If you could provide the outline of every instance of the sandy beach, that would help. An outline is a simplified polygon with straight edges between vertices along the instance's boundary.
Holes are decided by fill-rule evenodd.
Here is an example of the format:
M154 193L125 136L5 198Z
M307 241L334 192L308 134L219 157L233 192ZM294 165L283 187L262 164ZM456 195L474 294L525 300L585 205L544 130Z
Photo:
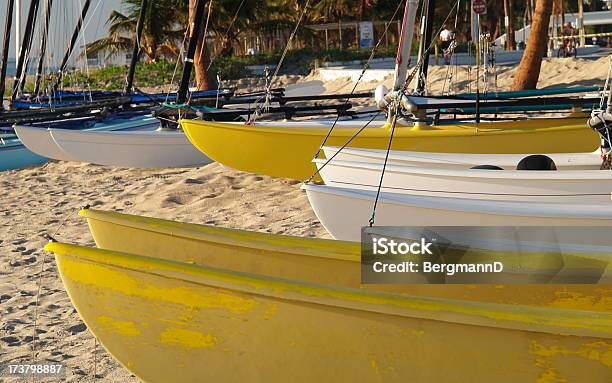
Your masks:
M105 167L79 163L51 162L38 167L0 173L0 357L0 363L53 361L66 363L66 382L82 382L94 380L113 382L131 382L140 381L123 368L97 343L80 319L64 290L52 257L41 249L47 241L42 235L48 234L64 242L94 246L85 221L77 216L80 206L89 205L95 208L196 223L302 236L329 237L316 218L298 182L238 172L215 163L201 168L146 170ZM573 86L603 85L608 71L608 57L595 60L571 59L555 59L543 62L539 88ZM349 92L354 84L345 78L324 84L315 73L301 79L297 85L316 82L325 93ZM430 92L435 95L441 92L447 68L440 66L430 69ZM509 90L516 69L515 65L498 67L498 90ZM459 68L456 80L459 90L467 91L467 68ZM368 90L376 87L377 83L362 83L357 90ZM274 153L270 150L270 160L275 162ZM389 85L391 77L384 82Z

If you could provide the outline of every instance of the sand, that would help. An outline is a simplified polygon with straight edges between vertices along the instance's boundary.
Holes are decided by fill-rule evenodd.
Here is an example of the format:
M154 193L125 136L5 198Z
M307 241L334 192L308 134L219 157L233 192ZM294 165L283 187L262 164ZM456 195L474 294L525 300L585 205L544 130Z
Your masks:
M539 88L574 86L603 86L608 70L608 57L603 57L595 60L564 58L545 59L542 64L538 87ZM427 90L430 94L435 95L449 92L452 74L452 88L449 93L475 91L476 66L469 66L449 67L441 65L430 67ZM487 90L491 92L497 91L510 90L517 70L517 65L499 65L492 69L487 69ZM314 71L309 75L303 78L301 84L308 83L313 86L312 82L319 82L325 93L350 93L355 83L348 78L341 78L323 83L319 71ZM378 84L374 82L362 82L357 86L357 91L364 91L374 89ZM390 70L384 81L385 86L391 88L393 81L393 74ZM480 77L484 79L484 68L480 68ZM410 84L410 89L414 88L414 79ZM484 83L481 83L481 91L485 88Z
M46 241L41 235L47 233L62 241L93 246L93 241L84 220L77 216L78 209L87 204L97 208L219 226L304 236L329 237L317 220L297 182L243 173L214 164L199 168L187 169L146 170L113 168L77 163L51 162L39 167L0 173L0 325L0 363L56 361L67 364L67 382L82 382L94 380L94 376L105 382L132 382L138 380L116 362L96 341L79 318L64 290L51 256L41 250ZM543 65L540 87L572 85L603 85L607 71L607 57L596 61L573 59L555 59ZM300 83L306 86L320 86L326 93L351 91L353 83L343 79L323 84L315 73L301 79ZM508 66L499 68L499 89L509 89L516 68ZM433 92L439 91L446 72L445 67L434 67L431 72ZM359 89L373 89L377 83L364 83ZM459 75L468 71L460 67Z
M124 169L74 163L52 162L40 167L0 173L0 184L4 192L0 214L2 225L0 232L0 273L1 351L0 358L3 362L48 361L61 361L67 364L68 381L83 381L94 376L94 370L107 381L128 381L129 373L123 369L98 346L96 354L94 338L83 325L64 291L51 256L41 250L46 241L41 235L45 233L52 234L56 240L94 246L85 221L77 216L78 209L87 204L97 208L190 222L306 236L327 236L310 209L307 199L295 181L273 179L226 169L217 164L192 169L144 170ZM34 322L37 335L33 342ZM44 272L40 274L45 259Z

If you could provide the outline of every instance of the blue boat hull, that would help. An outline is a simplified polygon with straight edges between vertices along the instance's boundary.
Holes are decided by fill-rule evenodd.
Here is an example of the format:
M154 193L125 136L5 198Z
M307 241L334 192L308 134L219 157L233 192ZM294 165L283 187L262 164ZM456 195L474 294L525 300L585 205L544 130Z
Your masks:
M23 144L19 143L4 145L0 145L0 171L19 169L36 165L40 165L47 162L47 158L38 155L28 149Z
M98 91L91 94L84 92L67 92L57 93L53 99L53 106L67 106L89 102L91 100L96 101L96 99L115 97L122 97L122 94L115 92ZM130 98L130 102L134 104L155 102L159 103L168 102L176 102L176 93L165 94L167 93L147 94L133 93L128 95ZM17 109L38 108L43 108L48 107L49 101L47 97L43 97L40 101L15 100L11 102L12 107ZM221 97L230 95L230 93L224 90L205 90L201 91L195 91L190 93L190 98L193 99L207 98L214 99L217 95Z

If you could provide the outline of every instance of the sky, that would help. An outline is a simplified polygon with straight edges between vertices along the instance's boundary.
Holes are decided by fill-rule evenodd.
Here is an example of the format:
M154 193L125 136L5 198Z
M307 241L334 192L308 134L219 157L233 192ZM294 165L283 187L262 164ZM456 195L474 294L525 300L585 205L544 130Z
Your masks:
M49 60L60 61L81 12L84 0L54 0L49 32L48 52L53 52L54 57ZM122 11L122 0L92 0L85 22L86 27L85 34L79 37L79 42L78 46L82 46L106 34L106 22L110 13L114 10ZM37 29L33 43L33 51L35 55L40 41L38 29L42 27L45 0L42 0L36 25ZM2 40L6 19L6 8L7 0L2 0L0 4L0 45L4 44ZM21 2L21 26L22 34L25 27L28 11L30 4L30 0L15 0L15 3ZM16 55L15 45L16 30L15 11L13 17L13 27L10 44L9 57L14 59ZM75 52L76 56L81 52Z

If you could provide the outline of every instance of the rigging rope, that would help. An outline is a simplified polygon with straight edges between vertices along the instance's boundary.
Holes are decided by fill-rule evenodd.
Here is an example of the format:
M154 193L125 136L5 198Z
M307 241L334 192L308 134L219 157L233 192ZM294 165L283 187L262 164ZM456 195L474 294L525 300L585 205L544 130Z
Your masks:
M395 107L395 111L393 119L391 133L387 149L379 183L373 207L372 214L369 220L369 226L372 227L375 222L375 216L378 202L387 164L390 150L391 150L392 143L399 113L399 102L396 101Z
M188 27L185 32L184 37L181 43L181 47L177 56L177 57L174 69L172 75L171 80L167 88L166 96L165 101L167 103L169 99L170 94L172 90L176 76L178 70L179 62L183 60L183 57L185 53L185 45L189 31Z
M404 93L412 79L418 71L419 67L423 65L424 60L422 58L427 55L436 42L432 39L431 43L423 53L417 62L417 64L410 75L407 78L402 88L402 93ZM369 63L373 58L377 48L380 45L388 30L388 25L383 34L373 49L369 59L364 66L364 68L350 94L353 94L358 84L361 80L365 72L369 68ZM314 158L318 158L322 148L326 143L330 136L338 121L340 116L338 115L335 120L314 157ZM393 135L398 117L399 105L396 105L396 110L392 125L392 135ZM459 3L459 0L450 11L443 23L444 25ZM350 143L356 136L364 130L365 126L363 126L349 141ZM392 18L393 19L401 7L402 2L400 2ZM305 183L311 182L318 172L317 172ZM373 216L376 208L377 200L375 201ZM384 168L381 177L381 182L384 175ZM438 31L436 35L439 35L442 27ZM348 97L344 104L348 103L349 98ZM373 121L369 121L366 125L368 125ZM343 148L347 145L346 143ZM336 154L331 158L335 157Z
M227 38L230 31L238 17L239 12L244 4L245 0L242 0L237 9L226 31L223 36L223 38ZM208 73L208 71L211 67L213 62L213 59L211 59L208 66L206 70Z
M455 39L453 40L448 48L450 55L449 61L447 65L447 69L443 85L442 92L443 96L445 93L446 83L448 79L449 87L447 94L451 94L451 89L453 82L454 73L452 68L457 66L457 60L454 54L455 48L457 47L456 38L456 34L455 35ZM456 6L454 26L453 30L455 34L457 30L458 22L458 17L460 9L460 4L461 0L457 0ZM455 65L452 64L453 58L455 59Z
M354 134L346 143L311 176L305 183L311 182L318 173L343 149L372 122L380 114L380 110L376 115ZM350 94L353 94L366 71L378 48L387 34L390 23L387 25L383 34L372 51L370 56L365 64L363 69ZM407 78L402 88L403 93L416 73L419 67L424 62L421 58L431 50L435 43L433 38L431 43L423 53L412 72ZM314 157L315 159L319 156L322 149L325 145L337 123L340 116L338 115L327 134ZM399 113L399 104L396 100L394 107L396 109L393 117L391 137L388 150L390 150L391 144ZM448 14L443 24L445 24L448 19L459 3L459 0ZM374 216L378 199L379 189L375 202L373 214L370 220L373 223ZM399 2L398 6L395 11L391 19L393 20L401 7L403 2ZM386 166L386 159L381 176L381 184L384 174L384 170ZM349 102L350 96L345 100L345 105ZM436 33L439 34L442 28Z
M93 101L91 93L91 89L89 85L89 69L87 57L87 52L84 34L94 17L90 16L86 24L84 19L88 17L82 18L82 13L78 13L77 23L80 22L84 24L80 32L80 36L82 40L83 44L83 48L85 53L84 65L87 82L86 83L87 90L89 93L90 102ZM102 3L102 0L98 0L98 1L93 11L90 15L94 15ZM76 49L73 49L68 56L69 60L73 55ZM79 8L82 9L82 5L81 0L79 0ZM61 84L61 88L63 89L63 84Z
M338 151L333 155L319 168L315 172L309 179L304 182L309 184L320 172L330 162L345 148L366 128L382 113L379 109L374 116L363 126L355 133L349 139L346 143L342 145Z
M351 96L353 95L366 72L369 68L370 63L373 59L379 47L386 38L391 22L385 24L385 28L383 33L372 50L368 59L364 65L362 70L349 95L346 99L343 106L346 106L350 100ZM338 122L341 115L338 115L327 133L317 152L315 153L314 158L316 159L320 154L322 148L326 143ZM401 8L403 1L400 1L395 11L391 17L391 21L393 21Z
M38 275L37 282L37 292L35 301L34 312L34 318L32 340L32 360L36 361L36 350L35 341L37 338L38 316L39 312L38 311L39 304L42 287L42 278L45 270L46 256L46 251L43 252L41 267ZM52 242L56 242L55 237L58 233L61 228L65 225L66 221L72 217L76 213L73 212L66 214L52 235L46 234L46 233L41 236L44 238ZM77 212L78 215L78 209Z
M206 47L206 36L208 32L209 22L211 14L213 2L213 0L210 0L209 3L207 17L205 24L205 28L202 36L202 43L200 49L200 53L198 58L198 62L201 63L202 61L203 53Z
M86 89L83 89L88 92L89 96L89 102L93 102L92 92L90 84L90 78L89 65L87 51L87 46L85 38L85 32L93 19L100 19L94 17L94 16L98 9L101 4L101 0L99 0L92 13L89 19L83 28L81 35L81 39L83 44L84 61L84 65L86 77ZM79 6L81 2L80 0L79 1Z
M432 39L431 43L418 59L416 64L412 71L407 77L403 87L402 88L402 93L405 93L410 83L418 71L420 67L424 64L424 57L430 54L431 49L435 44L435 39ZM457 6L459 2L453 6L444 20L441 27L437 31L436 36L438 36L442 30L443 27L447 22L452 13Z
M372 214L369 220L369 226L372 227L375 222L376 211L379 199L389 155L391 148L398 117L400 110L400 105L399 98L396 98L394 106L395 111L394 111L390 137L384 161L380 179L375 198L373 207ZM430 54L429 52L436 42L433 38L429 46L424 50L411 74L406 79L401 92L404 94L409 84L416 74L419 73L419 68L423 65L425 56ZM445 24L457 5L455 4L442 24L443 25ZM441 27L436 34L436 37L440 33L443 27Z
M612 88L610 84L612 72L612 56L610 56L609 59L609 64L607 76L601 96L600 102L599 109L603 111L604 109L604 105L606 102L606 91L611 92L612 92ZM612 93L608 93L608 99L612 98Z
M267 85L265 93L263 97L265 99L264 104L264 108L268 108L271 100L271 88L274 81L278 74L286 56L288 52L291 47L292 42L295 36L304 16L310 5L310 0L307 0L305 5L295 26L289 38L277 65L274 72ZM249 124L254 122L260 113L261 108L258 104L262 97L260 97L255 101L254 106L256 111L253 115L253 119L248 119L250 120L246 122Z

